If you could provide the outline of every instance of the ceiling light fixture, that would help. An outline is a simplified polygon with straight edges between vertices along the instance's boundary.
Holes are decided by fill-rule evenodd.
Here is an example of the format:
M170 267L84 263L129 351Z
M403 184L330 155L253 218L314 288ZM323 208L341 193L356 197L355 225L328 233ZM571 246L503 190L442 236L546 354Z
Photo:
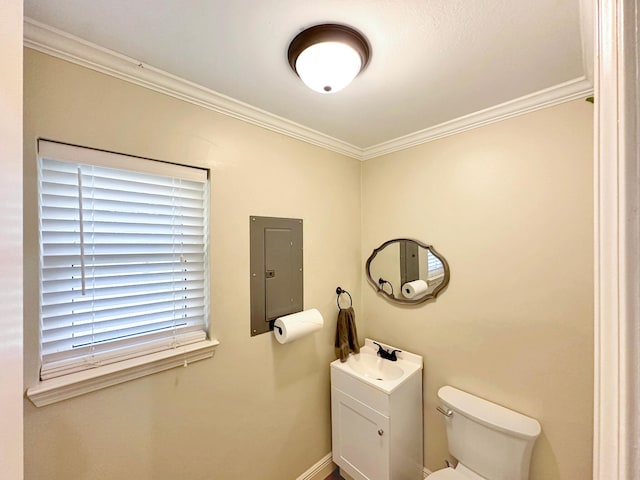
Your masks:
M370 47L365 37L354 29L347 26L335 24L324 24L311 27L298 34L292 41L288 50L288 59L291 67L307 86L313 90L324 94L338 92L348 85L367 65L370 55Z

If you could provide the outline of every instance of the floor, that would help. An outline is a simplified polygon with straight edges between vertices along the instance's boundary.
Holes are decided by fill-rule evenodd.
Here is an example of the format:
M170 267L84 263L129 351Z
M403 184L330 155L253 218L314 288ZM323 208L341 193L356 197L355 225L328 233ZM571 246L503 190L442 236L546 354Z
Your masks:
M333 471L332 474L325 478L327 479L324 480L344 480L342 476L341 476L339 472L339 468L335 468L337 469Z

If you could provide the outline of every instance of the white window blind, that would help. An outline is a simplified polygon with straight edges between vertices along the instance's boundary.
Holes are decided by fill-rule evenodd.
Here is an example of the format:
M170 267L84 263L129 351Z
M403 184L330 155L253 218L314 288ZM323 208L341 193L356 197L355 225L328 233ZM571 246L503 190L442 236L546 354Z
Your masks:
M444 275L444 267L441 261L429 250L427 250L427 280L433 280L440 277Z
M207 204L207 171L41 140L39 144L39 197L41 262L40 289L42 380L200 341L206 339L208 302L207 253L208 219Z

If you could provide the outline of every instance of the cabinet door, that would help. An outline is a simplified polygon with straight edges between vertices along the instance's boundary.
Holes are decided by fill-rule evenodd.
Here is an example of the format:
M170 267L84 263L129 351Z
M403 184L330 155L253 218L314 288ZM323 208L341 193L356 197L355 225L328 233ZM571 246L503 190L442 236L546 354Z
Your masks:
M333 461L356 480L389 480L389 418L336 388L332 388L332 439Z

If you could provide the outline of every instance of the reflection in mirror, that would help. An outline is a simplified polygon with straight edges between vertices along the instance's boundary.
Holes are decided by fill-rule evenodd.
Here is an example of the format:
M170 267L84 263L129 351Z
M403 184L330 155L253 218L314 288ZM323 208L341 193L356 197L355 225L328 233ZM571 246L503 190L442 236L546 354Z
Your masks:
M449 281L449 269L447 261L431 246L416 240L406 239L394 239L386 242L373 251L366 264L367 278L374 288L388 299L402 303L419 303L435 297L445 288Z

